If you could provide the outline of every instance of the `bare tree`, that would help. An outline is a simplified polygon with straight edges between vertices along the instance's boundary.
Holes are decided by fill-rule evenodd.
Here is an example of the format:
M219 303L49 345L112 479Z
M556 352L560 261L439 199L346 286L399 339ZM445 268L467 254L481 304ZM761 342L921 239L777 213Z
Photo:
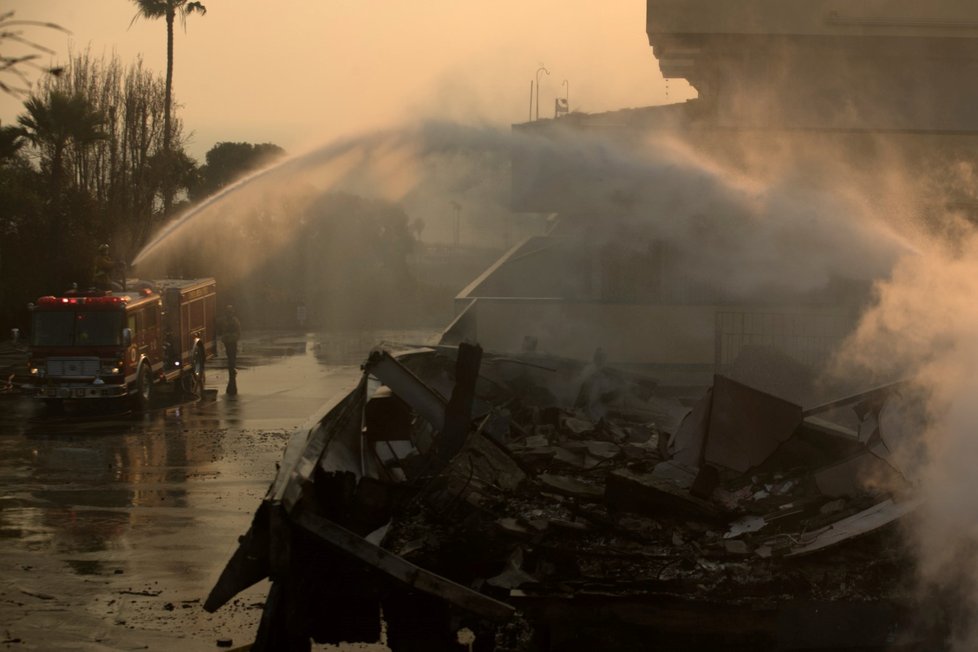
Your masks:
M135 252L146 240L161 218L162 199L167 191L186 185L178 178L187 165L196 166L182 151L182 123L176 115L171 117L171 152L164 152L165 83L162 77L147 70L139 58L126 67L118 57L93 57L89 51L71 57L62 76L56 79L48 78L44 83L44 88L70 94L83 93L104 118L105 139L85 148L69 147L65 155L66 174L70 173L75 187L93 200L97 210L98 223L94 226L103 239L114 239L121 251Z

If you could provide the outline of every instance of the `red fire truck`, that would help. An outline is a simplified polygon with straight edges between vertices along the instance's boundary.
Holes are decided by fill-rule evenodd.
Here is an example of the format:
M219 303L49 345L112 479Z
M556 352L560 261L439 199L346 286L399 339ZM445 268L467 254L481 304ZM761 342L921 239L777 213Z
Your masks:
M148 407L157 383L173 383L190 393L203 396L205 361L216 354L217 320L216 282L212 277L186 280L168 279L146 282L129 282L131 290L116 292L94 290L65 292L62 296L43 296L32 306L27 391L57 408L66 399L76 400L131 398L140 408Z

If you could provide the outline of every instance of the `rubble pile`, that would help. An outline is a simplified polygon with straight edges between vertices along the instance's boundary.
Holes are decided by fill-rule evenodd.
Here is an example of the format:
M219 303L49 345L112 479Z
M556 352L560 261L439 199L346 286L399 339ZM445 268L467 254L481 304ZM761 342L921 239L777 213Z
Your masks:
M833 555L805 556L876 531L912 510L914 503L904 498L911 484L888 460L878 429L871 432L886 390L853 397L812 411L721 376L691 411L679 399L657 396L650 385L604 368L590 369L572 406L557 405L551 392L539 392L531 405L502 378L484 370L493 394L458 454L439 473L414 479L421 488L395 516L381 545L410 561L497 597L590 593L683 595L683 599L772 602L799 595L814 599L873 599L897 589L898 566L904 562L897 538L875 537L870 546L845 546L846 564ZM813 415L852 406L853 429ZM529 379L520 373L514 386L524 389Z
M787 383L767 386L722 374L692 398L639 374L606 366L600 351L587 367L530 353L519 357L486 356L477 345L372 352L358 387L314 418L309 431L291 442L277 477L239 547L204 605L211 612L264 576L274 579L254 650L311 637L316 641L366 640L380 600L393 649L452 649L438 634L464 623L477 632L477 649L531 649L500 641L500 632L532 633L533 649L645 649L649 632L661 643L692 650L887 649L908 617L913 565L896 524L916 508L913 444L925 427L911 395L899 383L825 400Z

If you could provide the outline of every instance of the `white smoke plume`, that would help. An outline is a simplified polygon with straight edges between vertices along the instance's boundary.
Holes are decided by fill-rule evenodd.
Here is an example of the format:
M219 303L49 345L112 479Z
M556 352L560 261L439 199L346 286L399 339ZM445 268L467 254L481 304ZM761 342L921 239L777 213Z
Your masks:
M919 432L897 452L917 466L915 476L921 507L907 524L906 533L918 561L918 579L923 605L938 609L951 623L951 649L962 652L978 648L978 504L974 490L975 471L978 466L978 323L978 233L972 224L952 214L944 217L947 233L918 244L918 253L901 258L890 277L877 283L874 301L864 315L857 330L840 353L837 371L869 378L906 378L921 397L924 415Z
M978 500L973 499L973 469L978 467L978 313L978 233L968 220L945 210L947 192L975 194L974 176L965 164L932 176L916 174L906 152L875 141L861 144L855 157L847 144L778 138L738 144L722 154L694 138L663 131L647 136L638 147L600 136L561 138L444 123L428 123L333 143L259 173L179 219L142 253L140 263L159 263L194 240L218 240L230 229L248 229L250 221L272 220L279 228L251 251L214 251L213 265L238 274L292 246L295 222L312 199L330 190L397 202L411 219L447 218L449 201L457 201L479 227L473 238L497 239L499 225L518 218L510 213L510 151L528 146L568 165L575 183L546 178L546 170L529 168L530 185L553 188L565 204L564 217L587 216L582 226L594 246L612 242L625 247L638 239L660 239L687 256L687 275L695 281L720 287L730 299L755 300L819 290L839 277L875 283L858 328L840 353L834 371L863 386L906 377L928 398L928 430L920 433L926 446L917 478L924 505L908 532L919 556L921 586L961 585L978 588L978 564L973 545L978 533ZM978 634L964 622L958 634L958 650L976 649ZM358 271L350 269L348 301L367 300L371 293L357 291ZM978 609L978 592L966 592L967 607ZM356 310L345 303L330 310Z

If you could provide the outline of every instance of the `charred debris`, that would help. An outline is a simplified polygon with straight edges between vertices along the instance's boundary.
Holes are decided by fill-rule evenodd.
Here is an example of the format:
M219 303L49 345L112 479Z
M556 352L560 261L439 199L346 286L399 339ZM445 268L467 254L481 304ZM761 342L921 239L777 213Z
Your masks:
M638 374L605 366L600 351L587 367L534 354L504 358L466 345L372 352L357 388L316 415L290 444L275 481L205 605L212 612L244 588L269 576L272 582L254 650L309 649L310 642L378 641L380 612L393 650L461 649L456 633L463 627L475 634L474 650L638 649L689 650L913 650L926 636L910 625L912 564L894 525L917 507L907 456L896 456L922 429L907 391L897 383L825 401L809 390L765 374L767 384L744 382L745 374L717 375L704 395L688 399Z

